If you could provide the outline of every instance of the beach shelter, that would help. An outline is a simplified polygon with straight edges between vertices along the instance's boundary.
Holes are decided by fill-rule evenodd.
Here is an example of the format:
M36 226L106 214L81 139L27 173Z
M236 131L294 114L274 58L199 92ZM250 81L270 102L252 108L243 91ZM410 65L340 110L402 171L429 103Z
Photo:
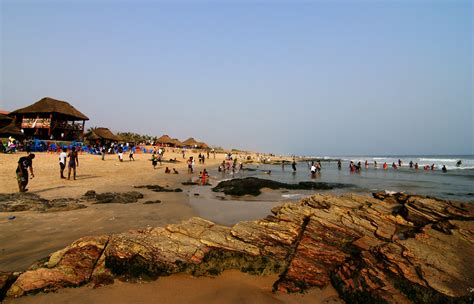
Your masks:
M157 142L164 145L169 145L173 144L173 141L171 137L167 135L164 135L160 137L155 141Z
M10 124L4 127L0 128L0 137L5 138L12 136L15 137L23 137L24 135L21 131L14 123L10 123Z
M202 142L200 142L196 145L200 148L203 149L209 149L209 147L206 143Z
M79 140L83 138L84 132L85 121L90 119L66 101L57 100L49 97L45 97L31 105L14 111L7 115L13 118L17 127L23 129L25 136L41 139Z
M100 128L96 128L90 129L92 130L85 135L85 136L88 141L95 142L99 140L103 142L107 142L122 141L121 137L114 134L107 128L99 127Z
M172 141L173 141L173 145L176 147L182 147L183 145L183 143L176 138L173 138Z
M5 114L0 113L0 128L3 127L7 126L8 125L12 122L13 119Z
M195 140L195 139L191 137L186 140L182 142L183 146L190 147L196 147L199 143L199 142Z

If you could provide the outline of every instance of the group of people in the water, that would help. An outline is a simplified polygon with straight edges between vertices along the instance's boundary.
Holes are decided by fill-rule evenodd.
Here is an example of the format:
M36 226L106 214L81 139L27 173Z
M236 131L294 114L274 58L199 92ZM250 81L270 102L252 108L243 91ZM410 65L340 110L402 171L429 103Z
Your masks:
M362 165L361 160L356 163L354 161L350 161L349 168L351 173L356 173L361 171ZM433 171L437 169L437 167L434 163L431 165L428 164L423 166L424 171ZM397 163L393 161L391 165L392 169L397 169L403 166L403 162L400 158ZM419 163L411 161L409 163L409 168L417 170L419 169ZM389 170L389 165L385 161L381 167L385 170ZM373 165L375 169L379 168L378 162L374 160ZM364 165L365 169L369 169L369 163L366 159ZM342 168L342 164L341 160L338 160L338 169L341 170ZM447 172L446 165L442 165L441 169L443 172ZM462 162L463 161L459 160L456 165L458 167L462 166Z

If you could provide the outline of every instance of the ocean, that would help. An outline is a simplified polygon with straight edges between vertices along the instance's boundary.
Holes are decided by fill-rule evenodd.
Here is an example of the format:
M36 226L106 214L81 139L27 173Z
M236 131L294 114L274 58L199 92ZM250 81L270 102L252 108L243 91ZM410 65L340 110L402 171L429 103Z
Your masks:
M293 174L290 164L285 165L284 169L279 165L247 165L246 168L257 169L256 171L245 171L236 173L235 177L253 176L275 180L288 183L296 183L302 181L314 181L350 184L355 186L342 190L346 192L375 192L379 191L400 192L430 196L448 199L467 201L474 201L474 155L434 156L351 156L321 157L322 170L315 178L311 177L308 162L298 162L296 174ZM351 173L349 169L349 161L362 162L362 168L360 173ZM399 158L403 163L399 169L391 169L392 162L398 163ZM410 161L420 164L418 170L413 169L408 166ZM423 166L435 164L435 170L424 171ZM342 159L342 169L338 170L336 159ZM385 161L390 168L383 171L382 166ZM447 169L447 173L442 172L441 168L444 164ZM370 168L365 169L364 164L367 159ZM456 164L459 159L463 164L457 168ZM378 162L378 168L374 168L374 161ZM271 169L271 174L264 173Z
M284 169L279 165L248 164L244 166L245 170L239 171L234 174L220 172L215 168L209 170L213 187L223 180L236 178L255 177L274 180L287 183L297 183L301 181L308 181L351 184L351 187L332 190L279 190L265 191L260 195L256 197L247 196L241 197L226 196L222 193L212 192L211 187L194 186L191 190L189 204L196 211L198 215L217 223L230 226L240 221L255 220L269 215L272 208L284 202L291 201L297 201L306 196L316 193L323 193L340 194L349 192L363 194L369 194L380 191L397 192L403 192L465 202L474 202L474 155L460 155L456 156L362 156L322 157L322 171L313 179L310 174L310 170L306 162L298 162L295 175L290 164L285 165ZM360 173L350 173L349 164L351 160L356 162L360 161L363 165ZM402 167L396 170L391 168L391 164L399 159L403 161ZM436 170L423 171L423 165L436 165ZM419 164L419 171L409 168L409 161ZM342 169L338 170L336 159L342 159ZM448 170L445 174L440 170L444 163ZM382 166L385 161L389 166L389 170L383 170ZM369 169L364 168L365 159L369 162ZM462 161L462 167L455 167L458 160ZM379 164L379 168L374 169L374 160Z

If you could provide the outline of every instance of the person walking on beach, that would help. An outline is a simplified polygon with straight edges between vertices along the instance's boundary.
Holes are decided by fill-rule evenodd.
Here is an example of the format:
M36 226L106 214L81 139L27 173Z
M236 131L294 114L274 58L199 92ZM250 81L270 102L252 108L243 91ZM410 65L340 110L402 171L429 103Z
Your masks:
M190 157L187 162L188 168L188 174L192 174L193 172L193 161L192 157Z
M68 156L69 157L68 168L68 180L70 180L71 170L72 168L73 172L73 179L76 180L76 165L78 168L79 164L77 151L73 148L72 149Z
M67 153L66 155L67 150L68 149L64 148L63 149L59 156L60 173L60 177L61 179L65 179L64 172L66 165Z
M19 188L19 192L25 192L29 190L25 188L28 184L29 178L28 174L28 170L29 168L31 174L31 178L34 178L34 174L32 165L32 161L35 157L36 156L32 153L25 156L21 157L18 162L18 166L16 170L16 174Z
M151 158L152 162L153 168L156 169L157 162L157 158L156 153L153 153L152 156L152 160Z
M131 160L135 161L134 156L134 154L135 150L134 152L135 147L133 146L130 147L129 157L129 161L133 161Z
M102 156L101 154L102 158L103 162L105 159L105 155L107 150L106 149L105 144L102 148L101 152Z
M120 162L123 162L123 149L121 145L118 149L118 157Z

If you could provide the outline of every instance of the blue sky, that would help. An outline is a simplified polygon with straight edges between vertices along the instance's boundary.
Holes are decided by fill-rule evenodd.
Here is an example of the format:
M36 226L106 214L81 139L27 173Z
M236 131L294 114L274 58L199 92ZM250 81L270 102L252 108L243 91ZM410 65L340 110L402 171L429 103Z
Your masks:
M190 136L220 146L270 152L320 155L377 154L473 154L474 129L473 86L473 7L471 1L329 1L313 2L259 1L210 2L196 1L163 2L143 1L3 1L1 5L1 66L0 109L12 110L28 105L46 96L68 101L91 118L87 126L104 126L116 131L131 131L159 136L164 133L183 139Z

